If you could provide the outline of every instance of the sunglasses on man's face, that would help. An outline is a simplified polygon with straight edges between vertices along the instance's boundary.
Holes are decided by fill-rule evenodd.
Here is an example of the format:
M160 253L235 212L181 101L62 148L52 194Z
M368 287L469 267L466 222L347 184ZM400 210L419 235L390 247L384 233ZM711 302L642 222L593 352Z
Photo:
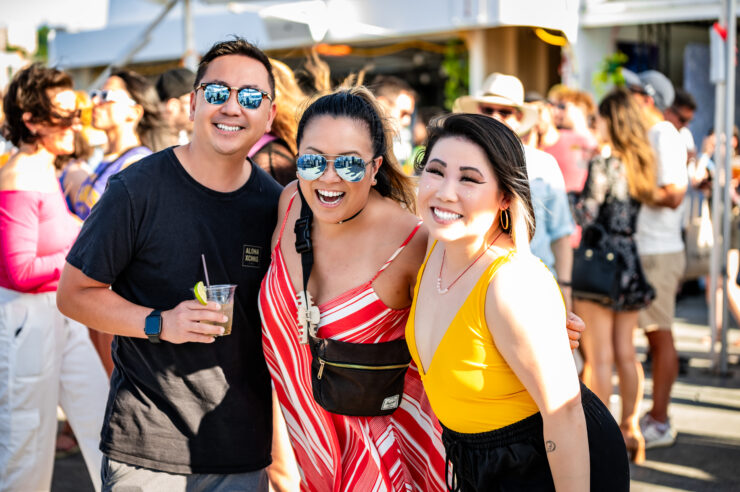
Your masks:
M670 109L676 116L678 120L682 125L686 125L692 120L693 116L693 114L687 115L682 113L681 110L674 106L673 105Z
M213 83L201 83L196 90L201 88L203 91L204 98L209 104L218 105L226 103L230 97L231 91L236 91L238 103L245 109L257 109L261 104L263 99L273 100L269 94L260 90L253 88L243 88L229 87L221 84Z
M299 156L296 162L298 174L301 178L310 181L318 179L326 171L328 162L333 162L335 171L339 177L348 182L359 182L364 178L366 171L366 165L372 164L372 160L367 162L356 156L350 156L344 155L334 156L328 155L334 159L327 159L325 154L304 154Z
M487 106L480 105L479 108L480 113L487 116L492 117L498 114L501 118L505 119L512 115L515 111L512 109Z

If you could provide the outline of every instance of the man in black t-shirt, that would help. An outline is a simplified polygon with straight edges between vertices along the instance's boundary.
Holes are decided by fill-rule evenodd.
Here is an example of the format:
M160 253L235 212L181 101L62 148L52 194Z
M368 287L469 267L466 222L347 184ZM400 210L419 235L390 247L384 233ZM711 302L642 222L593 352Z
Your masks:
M257 166L245 159L249 149L270 127L275 114L274 85L270 64L263 52L241 39L216 44L200 61L190 105L193 134L191 143L155 153L111 178L108 188L90 215L70 253L60 281L57 302L61 312L99 331L116 334L112 355L115 365L101 438L104 490L268 490L265 469L271 462L272 417L270 381L262 351L257 294L270 260L270 238L275 225L280 186ZM202 305L192 297L194 283L205 278L200 254L205 254L211 284L237 284L232 334L221 338L222 327L208 323L226 321L215 302Z

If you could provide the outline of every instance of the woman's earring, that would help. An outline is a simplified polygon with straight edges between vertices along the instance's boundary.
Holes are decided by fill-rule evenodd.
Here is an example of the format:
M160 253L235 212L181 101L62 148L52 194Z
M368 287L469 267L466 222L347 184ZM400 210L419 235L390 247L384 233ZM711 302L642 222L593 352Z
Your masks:
M502 209L500 216L500 220L501 226L504 231L508 230L510 225L510 219L508 210L504 209L503 211Z
M377 179L373 178L371 185L374 186L377 184Z

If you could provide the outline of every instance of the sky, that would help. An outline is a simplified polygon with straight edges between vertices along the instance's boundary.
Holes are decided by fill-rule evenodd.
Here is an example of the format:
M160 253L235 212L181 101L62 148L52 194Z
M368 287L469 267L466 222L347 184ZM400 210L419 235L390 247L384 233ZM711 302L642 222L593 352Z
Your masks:
M10 44L21 46L31 51L35 51L35 37L36 29L44 24L54 27L63 27L71 31L95 29L100 29L105 25L108 11L108 0L0 0L0 26L8 29L8 40Z

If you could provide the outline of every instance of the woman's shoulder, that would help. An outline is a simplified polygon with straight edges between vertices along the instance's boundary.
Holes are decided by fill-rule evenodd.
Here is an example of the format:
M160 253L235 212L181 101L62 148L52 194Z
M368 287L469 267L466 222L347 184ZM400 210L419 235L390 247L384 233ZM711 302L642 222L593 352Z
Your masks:
M24 191L46 193L52 193L58 191L59 184L50 168L44 165L40 166L39 162L35 162L33 156L29 156L21 153L16 153L0 170L0 191Z
M556 280L551 272L540 259L529 252L515 252L508 253L508 260L502 263L491 280L489 286L487 297L499 298L504 299L507 304L531 308L533 301L539 302L549 300L556 300L556 304L562 304L562 300Z
M544 332L548 332L552 326L564 326L566 313L564 301L552 274L542 262L531 254L519 253L512 255L511 260L501 267L499 271L489 284L485 302L485 317L492 334L506 336L518 336L525 333L527 338L536 339Z
M389 198L383 197L373 215L373 220L372 229L377 235L377 231L384 231L383 236L388 238L403 236L405 239L410 233L416 229L416 231L411 241L415 243L421 241L426 246L428 232L426 228L419 217L411 212L399 203Z

